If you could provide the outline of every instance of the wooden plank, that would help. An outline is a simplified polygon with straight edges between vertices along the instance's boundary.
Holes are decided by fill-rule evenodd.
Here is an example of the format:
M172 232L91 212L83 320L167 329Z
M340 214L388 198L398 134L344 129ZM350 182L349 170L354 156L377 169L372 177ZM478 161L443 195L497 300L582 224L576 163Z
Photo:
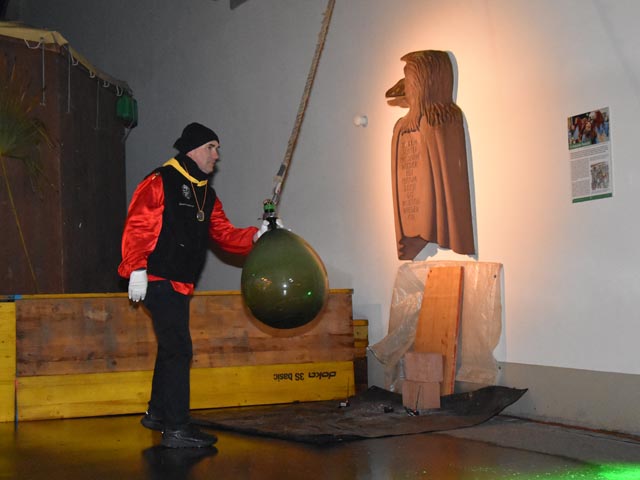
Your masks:
M16 339L15 318L15 304L12 302L0 302L0 422L13 421L15 416L15 387L16 365L16 352L15 343Z
M353 362L332 362L253 366L197 369L192 370L192 388L191 405L193 409L218 407L284 403L326 400L345 398L355 393L355 386Z
M191 409L197 409L249 405L255 405L338 399L354 394L353 362L325 362L321 363L287 364L191 369ZM22 420L49 419L136 413L145 412L148 401L152 376L150 371L22 377L17 380L17 419Z
M426 283L416 331L414 351L423 352L440 352L443 356L443 366L444 374L441 386L441 395L453 394L454 388L458 337L461 309L463 269L460 265L449 267L438 267L430 269Z
M28 420L83 417L144 412L150 395L152 372L148 371L68 375L57 375L26 377L18 377L16 384L17 393L16 400L17 420Z
M60 298L53 297L16 300L17 358L17 376L53 375L146 370L153 369L155 353L157 348L151 322L142 307L133 307L125 297L113 298L102 296L98 297Z
M17 337L17 376L57 375L152 370L155 358L156 344L150 319L142 307L133 307L124 294L104 295L32 295L16 299ZM191 303L191 328L194 350L193 366L201 368L210 367L334 361L352 361L354 357L351 290L330 290L328 304L316 320L305 326L289 330L276 330L258 322L247 309L239 292L203 292L194 296Z
M9 298L12 300L25 299L23 300L44 299L64 299L87 298L127 298L127 293L91 293L55 294L36 294L4 295L0 295L0 299L5 298ZM194 297L203 296L223 296L227 295L234 296L242 294L239 290L210 290L206 291L195 291L193 294ZM336 294L353 294L353 289L331 289L329 293Z
M307 325L292 330L280 330L269 327L256 320L250 313L239 295L222 297L210 296L193 298L191 310L192 314L191 329L194 351L193 366L206 367L335 361L349 361L353 359L353 332L351 324L351 294L342 294L330 293L326 307L314 321Z

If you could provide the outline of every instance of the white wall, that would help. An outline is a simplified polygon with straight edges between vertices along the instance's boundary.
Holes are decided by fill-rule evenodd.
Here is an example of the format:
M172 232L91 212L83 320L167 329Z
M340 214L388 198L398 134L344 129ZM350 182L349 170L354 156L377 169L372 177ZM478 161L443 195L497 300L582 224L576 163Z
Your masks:
M397 268L390 183L390 141L393 124L405 111L385 104L384 92L402 76L401 55L413 50L440 49L453 53L458 69L457 102L465 114L470 142L470 161L479 260L504 263L504 333L495 355L500 361L640 375L638 299L640 295L637 206L640 171L636 148L640 94L639 29L640 2L633 0L338 0L307 114L279 210L287 226L310 241L326 263L332 288L354 288L354 317L370 319L370 341L379 341L386 333L391 290ZM210 125L221 135L223 159L214 184L232 221L240 225L257 224L263 198L271 196L272 179L284 155L314 50L326 3L318 0L251 0L231 12L225 0L156 1L22 0L20 12L25 22L59 30L75 48L107 72L130 83L140 104L140 122L127 143L129 195L141 177L172 154L171 145L185 124L195 120ZM565 128L567 116L602 107L611 108L614 198L572 204ZM239 289L240 269L211 257L199 288L204 289ZM417 259L461 257L431 245ZM370 126L358 129L351 122L355 114L367 114Z

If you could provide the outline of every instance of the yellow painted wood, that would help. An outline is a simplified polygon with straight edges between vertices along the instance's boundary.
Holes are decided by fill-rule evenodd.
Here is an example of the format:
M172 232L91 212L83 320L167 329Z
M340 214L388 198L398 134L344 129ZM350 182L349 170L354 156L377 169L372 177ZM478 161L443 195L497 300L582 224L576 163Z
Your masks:
M366 350L370 343L366 340L357 340L353 343L354 349L354 356L356 356L355 351L358 351L364 349Z
M15 417L15 387L16 365L16 335L15 304L12 302L0 302L0 422L13 421Z
M149 399L152 374L150 371L128 372L24 377L17 378L17 420L28 420L58 418L69 418L133 413L145 411Z
M354 325L353 329L354 333L354 339L357 340L364 340L368 341L368 324L360 325L361 324L356 324L354 320Z
M353 362L331 362L251 366L241 367L193 369L191 374L192 384L191 407L195 409L228 406L238 406L326 400L345 398L355 393Z
M209 368L197 368L191 370L191 408L197 409L247 405L254 405L338 399L346 397L355 393L353 362L315 362L309 363ZM152 374L148 371L20 377L17 382L17 420L26 420L96 416L145 412L149 396Z

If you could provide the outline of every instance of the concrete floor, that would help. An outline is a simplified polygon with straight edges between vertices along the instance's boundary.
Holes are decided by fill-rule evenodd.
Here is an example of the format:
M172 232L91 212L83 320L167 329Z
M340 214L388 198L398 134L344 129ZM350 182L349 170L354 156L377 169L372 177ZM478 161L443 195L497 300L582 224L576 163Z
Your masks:
M443 433L412 435L357 441L321 447L292 442L217 431L219 441L215 449L168 450L158 446L160 435L140 427L138 415L99 418L22 422L16 426L11 423L0 423L0 479L58 480L81 479L192 479L301 479L305 480L406 479L456 480L543 479L640 480L640 442L633 439L535 423L499 416L479 426Z

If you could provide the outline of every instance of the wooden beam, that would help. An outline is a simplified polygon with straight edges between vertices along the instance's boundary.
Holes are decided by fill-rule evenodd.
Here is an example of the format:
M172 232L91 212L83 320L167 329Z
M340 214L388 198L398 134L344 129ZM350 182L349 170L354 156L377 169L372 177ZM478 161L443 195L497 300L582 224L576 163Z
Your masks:
M191 409L197 409L339 399L353 395L355 390L354 381L353 362L326 362L322 363L286 364L191 369ZM17 379L17 420L65 418L141 413L146 410L151 388L152 372L148 371L23 377Z
M0 302L0 422L13 421L15 417L15 388L16 366L16 335L15 304L12 302Z
M17 376L61 375L89 373L110 373L153 369L157 347L150 318L142 306L133 307L125 295L41 295L25 296L16 300L17 356ZM352 317L352 292L348 290L332 290L325 308L315 320L308 325L288 330L278 330L262 324L254 318L246 307L239 292L209 292L195 295L191 302L191 318L190 325L194 351L193 366L198 368L231 366L332 361L351 361L354 356L354 345Z
M426 283L418 321L414 346L414 351L441 353L443 357L443 381L441 385L441 395L453 394L455 379L458 336L460 323L463 276L463 267L458 266L450 267L436 267L430 269Z

